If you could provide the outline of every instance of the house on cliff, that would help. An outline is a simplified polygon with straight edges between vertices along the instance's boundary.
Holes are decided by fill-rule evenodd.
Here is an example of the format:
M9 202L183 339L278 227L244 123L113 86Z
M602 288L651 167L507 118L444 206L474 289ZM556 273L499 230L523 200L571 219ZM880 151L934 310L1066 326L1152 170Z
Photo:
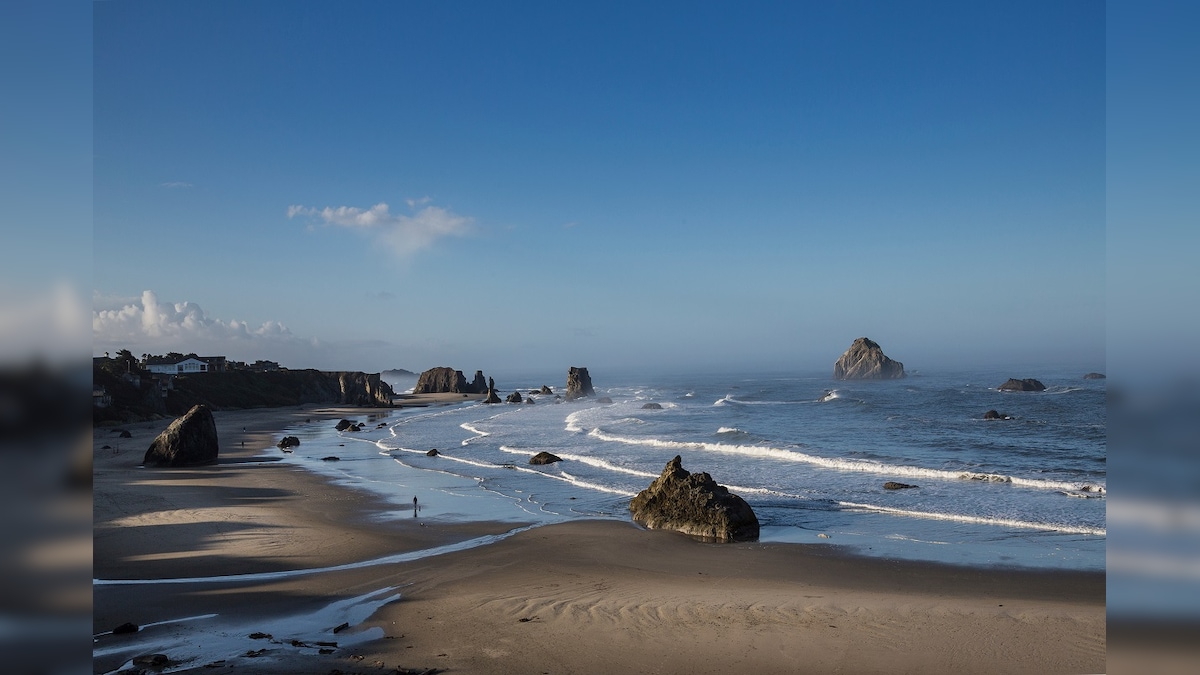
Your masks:
M215 356L201 357L194 354L189 354L184 356L150 357L144 360L141 366L152 373L175 375L214 372L222 372L226 370L226 356Z

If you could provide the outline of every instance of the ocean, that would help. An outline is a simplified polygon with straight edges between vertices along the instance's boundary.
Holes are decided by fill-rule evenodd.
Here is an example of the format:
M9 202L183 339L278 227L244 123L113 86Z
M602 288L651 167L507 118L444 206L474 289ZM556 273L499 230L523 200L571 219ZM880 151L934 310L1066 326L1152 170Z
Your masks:
M704 471L750 503L760 522L762 542L790 542L838 546L862 555L974 565L1102 570L1106 564L1106 381L1084 379L1082 372L1038 368L1037 372L972 371L913 373L906 379L887 381L835 381L829 373L782 376L591 374L597 397L610 397L611 405L587 399L568 403L535 394L533 404L484 405L476 402L434 407L386 410L356 420L367 423L362 432L336 432L328 421L308 423L286 430L303 441L285 460L380 496L391 517L548 523L580 518L630 519L627 504L678 454L689 472ZM558 381L513 378L497 384L502 396L515 389L524 396L546 384L562 394L566 370ZM1048 386L1045 392L1001 392L996 388L1009 377L1035 377ZM528 459L544 450L564 460L547 466L530 466ZM1012 419L983 420L984 412L994 409ZM917 486L899 490L883 489L888 480Z

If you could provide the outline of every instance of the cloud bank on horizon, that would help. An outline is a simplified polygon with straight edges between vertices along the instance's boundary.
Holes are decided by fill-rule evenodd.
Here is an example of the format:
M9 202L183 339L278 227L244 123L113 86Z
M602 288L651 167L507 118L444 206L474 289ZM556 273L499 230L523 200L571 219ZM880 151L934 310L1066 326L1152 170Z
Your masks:
M442 238L463 236L469 232L474 220L440 207L429 205L430 199L426 197L419 200L407 200L408 206L416 211L411 215L394 214L387 203L381 202L369 208L346 206L317 208L298 205L289 206L286 213L289 219L299 216L318 220L327 225L369 232L378 243L403 258L430 247Z

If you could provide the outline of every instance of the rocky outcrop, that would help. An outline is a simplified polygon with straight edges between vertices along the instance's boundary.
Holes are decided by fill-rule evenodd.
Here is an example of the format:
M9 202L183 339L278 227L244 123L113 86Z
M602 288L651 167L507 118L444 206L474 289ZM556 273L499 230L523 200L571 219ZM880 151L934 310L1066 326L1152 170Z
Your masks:
M154 440L146 452L143 461L143 465L156 467L163 466L173 467L206 465L216 463L218 455L218 441L215 423L211 410L205 405L196 405L184 415L173 422Z
M277 447L281 449L288 449L296 447L300 445L300 440L295 436L286 436L277 443Z
M590 376L586 367L571 367L568 372L565 398L568 402L583 397L594 396L595 393Z
M1001 391L1017 391L1038 392L1046 390L1045 385L1036 379L1029 378L1018 380L1014 378L1010 378L1004 383L997 388Z
M505 401L508 403L523 403L523 398L519 391L514 391L506 397Z
M539 392L542 395L554 395L552 390L548 385L543 385Z
M999 412L995 410L989 410L983 414L983 420L1010 420L1014 418L1006 414Z
M862 337L855 340L847 351L834 364L834 378L841 380L876 379L898 379L906 376L903 364L886 356L878 344L866 337Z
M1084 375L1083 379L1093 380L1096 379L1106 379L1106 375L1102 373L1095 372L1091 372Z
M489 377L488 382L487 396L483 402L485 404L497 404L502 402L495 389L494 383L494 379Z
M341 419L335 426L335 431L344 431L350 427L355 425L355 422L347 419Z
M917 488L919 486L890 481L883 483L883 488L887 490L897 490Z
M529 459L529 464L534 465L546 465L562 461L561 458L551 453L543 451L538 453Z
M647 410L662 410L663 408L661 404L654 402L649 402L642 405L641 408Z
M472 381L469 386L470 391L463 393L485 394L488 390L488 386L482 370L477 370Z
M412 393L416 394L453 393L476 393L474 384L468 384L462 371L447 367L437 367L424 371L419 377ZM477 376L482 377L481 371Z
M739 496L729 493L728 489L718 484L706 473L691 473L682 468L680 456L675 456L666 466L661 475L631 501L630 510L634 521L650 529L668 529L719 541L737 541L756 540L759 534L759 523L750 506Z
M439 451L435 448L433 448L426 452L426 455L431 457L435 457L439 455Z

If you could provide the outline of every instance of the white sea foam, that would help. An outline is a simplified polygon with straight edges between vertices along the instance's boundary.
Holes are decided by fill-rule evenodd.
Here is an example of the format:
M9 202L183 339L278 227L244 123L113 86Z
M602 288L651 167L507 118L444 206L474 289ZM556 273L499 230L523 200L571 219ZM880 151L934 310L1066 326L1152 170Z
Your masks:
M911 466L886 464L866 460L842 458L830 458L766 446L665 440L652 438L636 438L610 434L596 427L588 435L604 441L676 450L691 450L803 463L839 471L866 473L901 477L943 480L968 480L992 483L1007 483L1023 487L1059 490L1079 490L1083 484L1049 480L1021 478L997 474L951 471Z
M727 427L721 426L717 431L718 434L728 434L745 433L744 431L738 428L734 427Z
M840 501L837 503L844 507L917 518L1009 527L1053 531L1075 534L1106 536L1106 529L1062 524L1032 522L1013 519L984 517L958 514L916 511L859 503Z

